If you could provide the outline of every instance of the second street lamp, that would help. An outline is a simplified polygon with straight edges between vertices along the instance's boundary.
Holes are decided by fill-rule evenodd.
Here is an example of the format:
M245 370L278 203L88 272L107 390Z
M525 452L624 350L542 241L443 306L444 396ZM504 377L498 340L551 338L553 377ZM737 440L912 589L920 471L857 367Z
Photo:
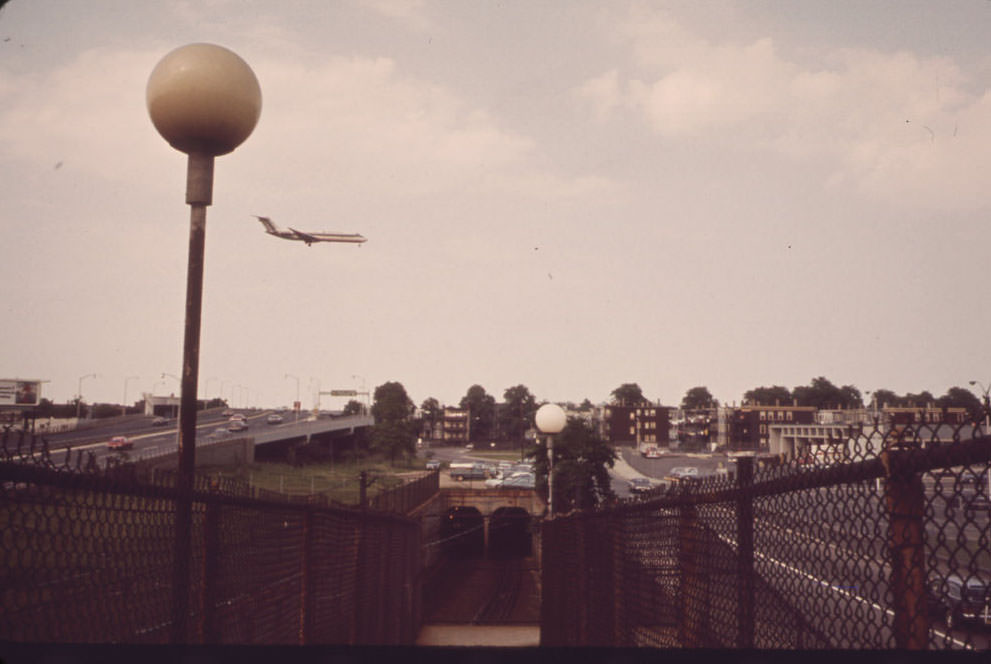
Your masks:
M548 512L550 517L554 517L553 504L553 475L554 469L553 446L554 436L562 431L566 424L567 418L563 409L556 404L549 403L542 406L535 413L535 427L541 432L547 435L548 447Z

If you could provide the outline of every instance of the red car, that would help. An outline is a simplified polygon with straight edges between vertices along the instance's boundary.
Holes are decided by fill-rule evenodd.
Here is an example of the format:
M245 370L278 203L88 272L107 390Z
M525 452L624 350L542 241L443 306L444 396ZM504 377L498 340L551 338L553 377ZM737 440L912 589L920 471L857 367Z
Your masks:
M133 449L133 442L124 436L114 436L108 443L108 449L113 451L120 450Z

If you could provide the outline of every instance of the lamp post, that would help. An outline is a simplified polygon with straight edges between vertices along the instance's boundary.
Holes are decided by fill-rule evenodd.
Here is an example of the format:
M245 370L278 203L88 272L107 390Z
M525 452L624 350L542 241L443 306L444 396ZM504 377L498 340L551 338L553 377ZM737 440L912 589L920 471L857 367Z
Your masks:
M172 147L188 155L186 201L190 206L190 224L179 436L180 441L175 530L172 643L184 643L187 638L191 546L189 538L192 521L192 494L195 459L196 416L206 211L212 200L214 158L232 151L250 135L258 121L261 109L261 90L253 71L239 56L221 46L197 43L180 47L165 55L154 68L147 83L146 100L149 114L154 127Z
M76 414L76 418L79 419L81 411L82 395L82 383L84 379L89 378L96 378L98 374L92 373L79 377L78 382L78 388L77 397L78 395Z
M535 418L536 429L547 435L548 447L548 512L550 517L554 516L553 503L553 445L554 435L559 433L563 430L567 419L564 410L556 404L545 404L536 411Z
M989 392L991 392L991 387L986 387L981 382L974 380L970 380L969 383L972 386L978 386L983 393L984 399L983 404L985 412L985 425L984 434L987 435L991 432L991 407L991 398L989 398Z
M300 394L300 385L299 378L296 376L287 373L284 375L284 379L293 378L296 382L296 398L294 404L295 422L298 422Z
M135 380L141 378L138 376L127 376L124 381L124 387L122 403L122 415L126 415L127 403L127 388L129 380Z

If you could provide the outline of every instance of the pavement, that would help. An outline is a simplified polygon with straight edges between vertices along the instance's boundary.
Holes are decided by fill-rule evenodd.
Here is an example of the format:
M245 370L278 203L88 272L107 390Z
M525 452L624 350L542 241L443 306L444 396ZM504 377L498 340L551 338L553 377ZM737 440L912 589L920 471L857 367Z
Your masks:
M422 627L416 642L417 646L492 647L535 647L540 645L540 627L536 625L504 625L488 626L441 624L427 625Z

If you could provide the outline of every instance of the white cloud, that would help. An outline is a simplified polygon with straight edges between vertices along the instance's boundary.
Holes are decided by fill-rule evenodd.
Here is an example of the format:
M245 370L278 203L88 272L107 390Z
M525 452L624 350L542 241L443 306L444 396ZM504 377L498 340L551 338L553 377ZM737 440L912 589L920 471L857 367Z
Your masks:
M637 113L659 139L681 141L732 142L752 149L777 153L796 160L823 163L832 174L830 182L851 185L889 203L968 209L987 205L983 184L975 174L986 170L991 148L991 114L986 113L986 95L970 92L968 75L948 58L926 58L907 52L885 53L867 50L837 50L824 55L825 67L813 70L784 58L769 37L746 43L711 43L663 15L650 18L639 13L621 32L632 37L630 66L589 79L577 90L598 118L618 108Z
M355 0L358 5L388 18L397 20L418 31L424 31L434 26L425 14L425 2L421 0Z

